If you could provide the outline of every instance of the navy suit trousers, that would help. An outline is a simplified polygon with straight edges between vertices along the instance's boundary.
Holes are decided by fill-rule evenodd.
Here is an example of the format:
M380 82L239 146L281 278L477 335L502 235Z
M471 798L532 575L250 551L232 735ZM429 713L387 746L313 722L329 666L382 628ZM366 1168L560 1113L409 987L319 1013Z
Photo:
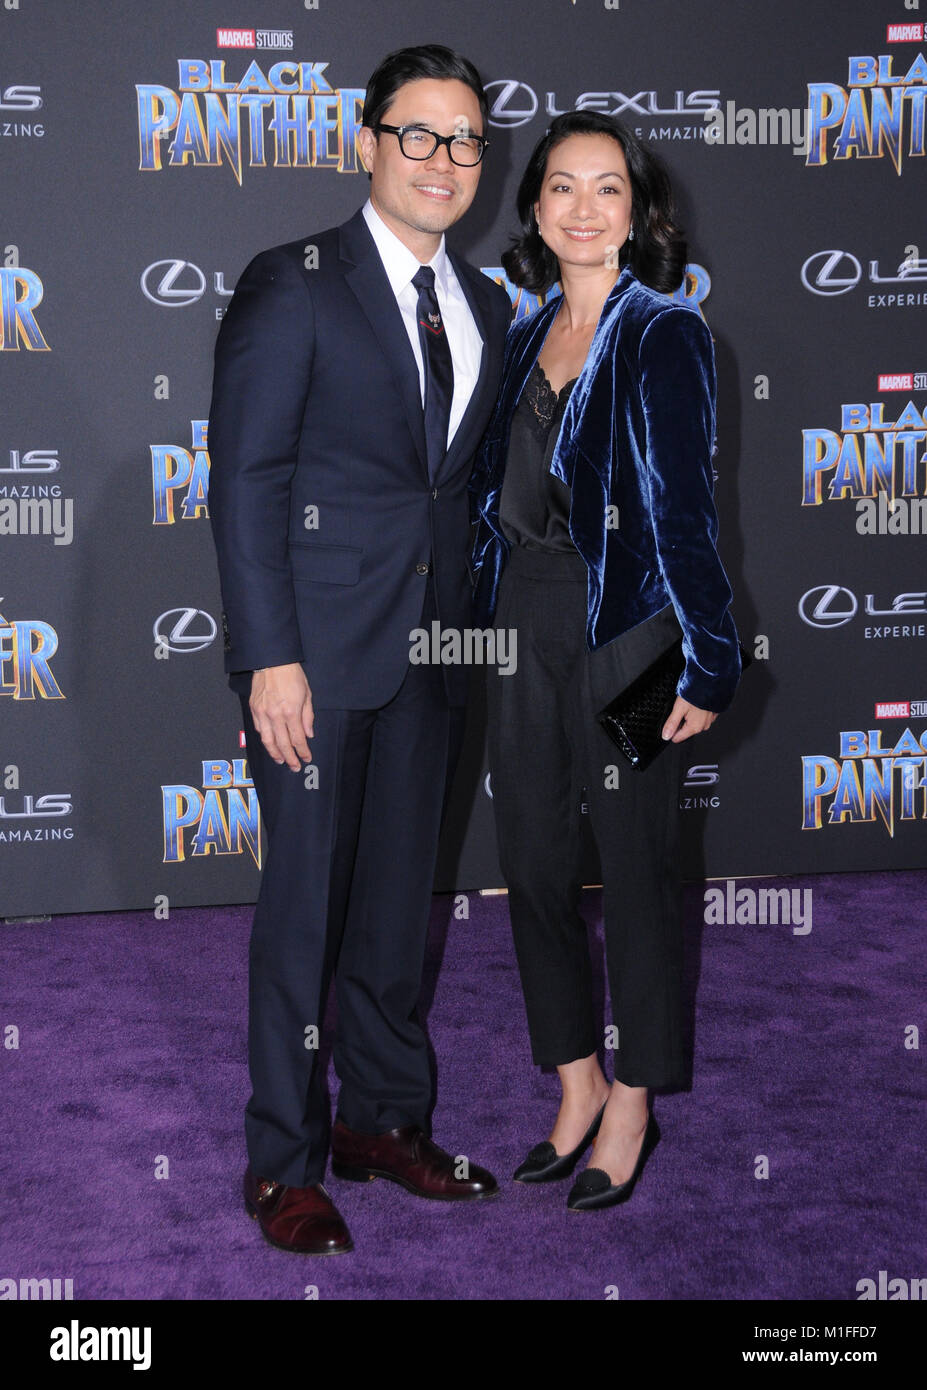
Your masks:
M252 1092L244 1114L249 1161L255 1174L297 1187L323 1180L330 1131L330 1118L312 1028L320 1034L332 973L335 978L338 1017L332 1057L340 1081L337 1114L353 1130L375 1135L412 1122L426 1129L433 1095L427 1040L417 1010L440 827L447 792L462 742L464 708L449 706L441 666L411 664L399 690L385 706L374 710L316 710L311 764L297 773L269 758L255 730L245 692L240 693L249 761L269 841L249 947L249 1064ZM436 614L430 581L421 622L426 628ZM318 786L306 786L308 767L318 771Z

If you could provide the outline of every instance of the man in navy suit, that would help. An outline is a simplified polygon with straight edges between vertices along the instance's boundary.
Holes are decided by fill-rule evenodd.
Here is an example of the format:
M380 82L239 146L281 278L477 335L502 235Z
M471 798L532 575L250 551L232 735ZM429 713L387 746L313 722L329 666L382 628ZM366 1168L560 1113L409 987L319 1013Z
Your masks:
M410 632L438 620L442 629L470 626L468 480L473 456L494 402L511 307L506 292L445 248L444 232L465 213L477 191L488 110L478 73L467 60L439 45L390 53L369 80L359 141L371 181L369 202L343 225L259 254L244 271L219 331L209 423L210 511L222 589L226 671L242 702L249 763L270 841L250 941L246 1207L271 1243L295 1252L334 1253L353 1248L347 1227L321 1183L330 1142L335 1175L359 1181L386 1176L423 1198L475 1199L498 1191L491 1173L436 1146L427 1133L431 1080L426 1037L416 1014L442 809L461 740L468 671L463 667L410 664ZM339 1015L332 1053L341 1084L333 1131L317 1058L318 1033L333 972Z

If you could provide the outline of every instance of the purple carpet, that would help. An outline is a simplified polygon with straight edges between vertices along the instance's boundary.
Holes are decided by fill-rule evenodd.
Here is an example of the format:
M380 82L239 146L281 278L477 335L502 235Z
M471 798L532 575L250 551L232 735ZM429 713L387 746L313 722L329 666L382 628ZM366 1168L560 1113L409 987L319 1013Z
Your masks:
M433 1137L495 1172L503 1191L497 1200L458 1207L424 1201L383 1180L362 1186L325 1178L355 1240L353 1253L331 1258L300 1257L269 1247L243 1209L247 954L251 907L175 911L166 923L142 912L90 915L0 926L0 1027L4 1101L0 1144L6 1201L0 1235L0 1279L70 1278L75 1299L302 1299L314 1284L321 1299L605 1299L710 1299L857 1299L860 1280L924 1276L924 1049L913 1030L924 1025L927 871L742 881L737 887L811 889L811 931L785 924L706 924L703 885L686 887L692 1088L654 1100L663 1137L628 1205L595 1214L566 1211L567 1182L531 1189L509 1179L527 1149L550 1132L558 1080L532 1067L504 897L469 896L469 919L455 918L451 897L435 897L425 998L439 1074ZM599 894L583 898L601 972Z

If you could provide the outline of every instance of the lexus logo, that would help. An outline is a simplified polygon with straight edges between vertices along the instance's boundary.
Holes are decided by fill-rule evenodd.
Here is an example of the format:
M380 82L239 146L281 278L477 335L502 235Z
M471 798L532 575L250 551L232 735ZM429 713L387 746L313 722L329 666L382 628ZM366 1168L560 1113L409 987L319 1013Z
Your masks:
M704 786L716 784L719 780L719 764L707 764L705 765L696 765L689 767L684 786Z
M485 84L484 90L489 101L489 124L502 127L516 127L525 124L533 118L538 109L538 99L533 89L521 82L511 79L501 79Z
M803 621L812 627L825 628L833 628L841 626L850 621L857 613L858 603L854 594L846 588L835 585L822 585L807 591L800 600L798 610Z
M862 273L860 261L850 253L839 250L825 250L814 254L804 262L801 272L802 282L810 292L823 296L833 296L845 293L854 288L860 281Z
M201 651L211 644L217 634L217 624L209 613L194 608L184 607L166 611L159 616L153 627L153 635L157 647L176 653L184 653Z
M27 111L39 110L43 105L40 86L18 85L9 86L0 93L0 110Z
M180 259L168 259L153 263L146 268L140 279L141 289L150 302L165 307L186 307L198 301L206 291L206 277L195 264Z

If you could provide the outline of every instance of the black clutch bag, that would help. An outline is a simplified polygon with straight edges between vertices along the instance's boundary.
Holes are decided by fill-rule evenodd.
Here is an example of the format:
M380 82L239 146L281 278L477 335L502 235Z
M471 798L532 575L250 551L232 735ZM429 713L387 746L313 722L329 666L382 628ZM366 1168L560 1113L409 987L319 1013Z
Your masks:
M677 685L685 666L681 637L671 646L607 706L597 715L600 724L630 764L638 770L644 770L669 743L662 738L662 730L675 702ZM746 668L752 659L741 644L740 649L742 669Z

